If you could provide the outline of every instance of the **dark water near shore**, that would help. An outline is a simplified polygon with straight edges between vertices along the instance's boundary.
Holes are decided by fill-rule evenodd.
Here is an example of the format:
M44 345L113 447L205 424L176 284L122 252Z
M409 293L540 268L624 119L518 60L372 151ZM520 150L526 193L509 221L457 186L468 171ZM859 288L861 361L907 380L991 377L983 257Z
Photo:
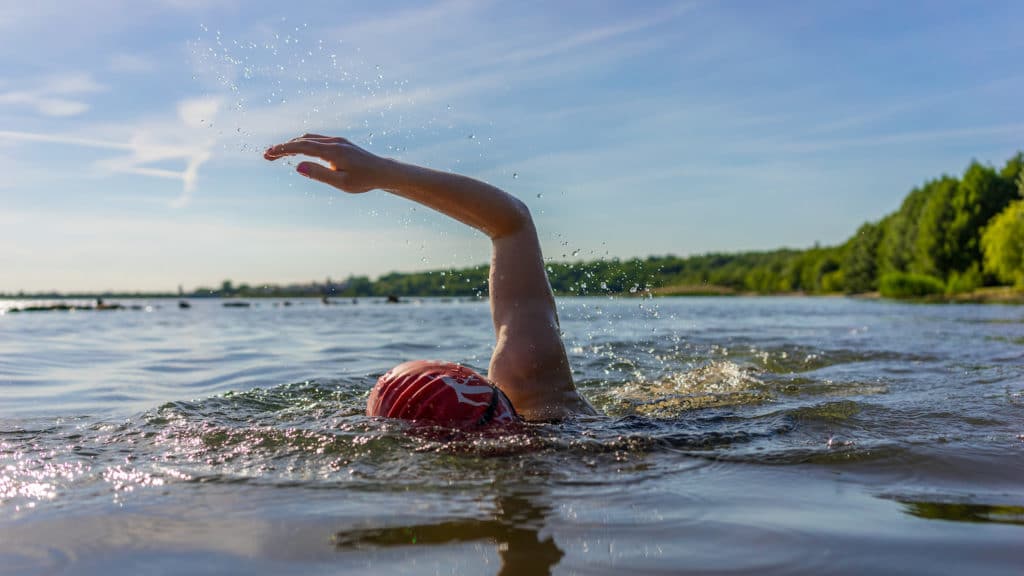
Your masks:
M246 309L227 309L211 299L180 311L175 301L152 301L148 310L0 314L0 574L434 574L710 574L1024 574L1024 307L917 305L838 299L591 299L560 300L563 327L579 387L608 416L530 427L524 433L502 438L417 432L362 416L367 389L390 366L411 358L451 359L485 370L493 341L486 302L350 303L324 307L317 301L296 301L288 308L263 300Z

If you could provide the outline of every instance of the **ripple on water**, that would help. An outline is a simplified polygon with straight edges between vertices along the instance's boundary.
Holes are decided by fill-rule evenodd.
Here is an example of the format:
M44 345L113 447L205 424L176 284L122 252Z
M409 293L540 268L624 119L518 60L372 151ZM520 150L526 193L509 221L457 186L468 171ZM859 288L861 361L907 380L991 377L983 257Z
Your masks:
M729 355L733 360L750 362L757 368L766 372L776 374L790 374L812 372L836 366L861 363L894 364L909 364L935 361L936 357L923 354L881 350L818 349L797 345L789 345L774 347L760 347L755 344L746 349L734 347L729 350Z
M99 493L122 494L171 482L238 483L305 487L362 486L378 490L383 484L394 490L437 489L454 485L475 485L492 483L495 474L512 469L548 482L572 482L580 476L611 485L624 476L639 480L698 465L685 452L704 451L746 441L760 433L740 430L740 424L722 419L715 430L698 430L712 425L708 419L684 425L677 421L637 416L623 419L604 418L527 426L519 433L493 436L411 426L405 423L367 418L363 414L368 383L365 379L328 382L306 382L214 396L200 400L171 402L123 422L84 421L65 423L57 430L7 430L2 437L4 458L15 462L5 476L5 496L25 503L54 500L87 484L107 487ZM651 462L651 454L663 454L660 462Z
M977 415L902 407L895 402L873 403L868 399L887 393L892 385L851 379L835 381L813 377L814 370L873 359L912 358L908 355L824 353L807 368L806 356L790 366L787 358L808 352L801 347L726 354L699 361L687 351L653 353L630 362L642 377L583 378L579 385L609 416L526 426L518 433L496 437L462 434L364 417L365 400L374 376L303 382L214 395L197 400L170 402L125 421L107 422L87 419L29 432L13 428L0 432L0 455L13 464L5 478L5 499L25 504L59 501L63 495L128 498L132 492L172 483L238 484L314 489L331 488L372 491L436 491L489 485L506 473L552 485L601 491L688 471L715 470L728 461L767 464L869 465L882 469L894 462L902 467L934 444L937 426L953 441L979 445L977 434L1006 422L998 418L978 419ZM252 365L192 383L200 389L250 379L260 368Z
M854 380L846 381L809 377L801 375L770 376L765 380L772 384L772 390L779 394L791 396L814 397L818 398L827 397L847 397L881 395L889 393L889 384L880 381L866 382Z

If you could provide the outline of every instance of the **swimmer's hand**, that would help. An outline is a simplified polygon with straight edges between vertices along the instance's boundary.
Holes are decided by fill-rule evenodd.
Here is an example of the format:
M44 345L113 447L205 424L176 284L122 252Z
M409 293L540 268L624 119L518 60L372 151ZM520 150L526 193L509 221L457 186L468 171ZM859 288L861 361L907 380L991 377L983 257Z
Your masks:
M285 156L301 155L314 157L326 161L327 165L309 161L300 162L296 169L299 173L349 193L363 193L376 188L385 188L387 184L387 177L393 170L391 161L373 154L340 137L331 137L315 134L305 134L300 137L268 148L264 153L264 158L272 161Z

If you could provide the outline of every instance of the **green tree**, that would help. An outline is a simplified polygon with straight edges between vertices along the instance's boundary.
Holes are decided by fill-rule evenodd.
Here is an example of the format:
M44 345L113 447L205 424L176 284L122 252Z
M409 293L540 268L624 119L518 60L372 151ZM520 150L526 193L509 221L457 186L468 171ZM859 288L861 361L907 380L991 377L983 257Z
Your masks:
M369 296L373 294L373 283L365 276L350 276L343 282L339 293L344 296L352 297L361 296Z
M945 287L942 281L932 276L918 274L893 272L882 276L879 282L881 295L890 298L919 298L937 295L944 293Z
M770 268L762 266L751 270L744 276L744 287L749 290L760 293L772 293L776 291L780 279L772 272Z
M1024 200L1019 200L1012 203L1002 212L996 216L985 230L982 237L982 248L984 255L984 269L1003 282L1024 286Z
M841 262L836 255L829 251L818 260L815 269L813 292L833 292L841 290L844 276L841 273Z
M850 240L842 264L844 288L847 292L854 293L868 292L878 289L878 253L884 232L882 224L870 223L864 223Z
M1019 152L1015 156L1009 159L1000 172L1000 176L1004 179L1012 183L1018 183L1022 188L1022 195L1024 195L1024 152Z
M943 279L952 268L959 248L949 241L955 236L950 233L950 227L957 215L953 200L960 183L954 178L946 176L940 179L932 181L925 185L927 195L920 212L916 237L913 243L913 257L909 268L911 273L927 275Z
M1005 169L1008 177L1004 177L993 168L974 162L969 166L951 198L953 217L947 228L948 268L942 271L944 276L953 271L965 271L973 264L981 261L981 231L991 218L1003 211L1016 195L1015 179L1019 173L1019 166L1014 166L1011 160Z
M845 276L844 271L840 268L823 275L821 279L821 291L826 293L835 292L842 292L845 288Z
M879 276L891 272L906 272L910 270L914 257L920 214L929 196L930 190L927 185L913 189L904 200L899 210L882 221L883 233L878 249L878 258Z
M953 271L947 281L946 293L951 294L955 294L973 291L983 284L983 277L981 271L981 267L978 262L970 264L966 271Z
M1016 181L1017 185L1018 197L1024 197L1024 166L1018 173ZM1017 158L1021 157L1020 153Z

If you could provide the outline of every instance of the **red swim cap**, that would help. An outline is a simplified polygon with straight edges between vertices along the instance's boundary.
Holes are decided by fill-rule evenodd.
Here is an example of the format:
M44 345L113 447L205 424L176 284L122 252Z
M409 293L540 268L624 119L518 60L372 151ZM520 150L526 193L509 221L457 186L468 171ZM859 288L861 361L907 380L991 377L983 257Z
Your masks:
M473 370L453 363L420 360L403 363L381 376L369 396L366 414L372 416L420 421L464 429L477 429L494 425L512 424L520 421L511 403L501 391Z

